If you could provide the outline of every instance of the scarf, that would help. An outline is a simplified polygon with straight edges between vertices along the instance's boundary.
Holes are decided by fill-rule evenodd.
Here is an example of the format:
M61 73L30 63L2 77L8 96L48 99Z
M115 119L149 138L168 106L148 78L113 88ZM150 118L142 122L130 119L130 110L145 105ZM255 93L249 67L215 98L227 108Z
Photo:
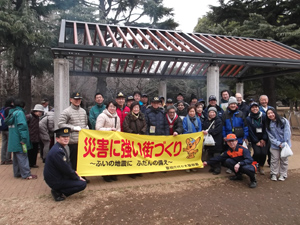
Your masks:
M256 126L260 127L260 125L262 122L262 113L260 110L258 113L254 113L250 111L250 117L252 120L252 124L254 124L255 122Z
M139 114L140 113L136 114L132 112L132 114L137 120L139 118Z
M178 116L175 112L174 118L172 120L168 115L167 113L166 115L169 126L170 134L171 136L174 132L174 127L173 129L174 125L174 124L178 117Z
M193 124L196 130L199 128L198 122L196 117L191 118L190 116L185 117L187 118L188 132L189 133L193 133Z

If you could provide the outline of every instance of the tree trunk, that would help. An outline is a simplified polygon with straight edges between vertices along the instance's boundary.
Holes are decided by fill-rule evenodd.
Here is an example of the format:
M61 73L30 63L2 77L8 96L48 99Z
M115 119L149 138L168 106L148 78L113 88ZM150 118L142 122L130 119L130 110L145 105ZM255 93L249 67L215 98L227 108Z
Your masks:
M275 88L276 78L274 77L265 77L267 78L263 78L263 89L264 93L263 94L267 95L269 99L269 101L268 105L273 106L275 109L276 107L276 92Z
M106 77L97 77L97 85L96 92L100 92L103 96L107 97L107 86Z
M30 58L30 49L25 46L20 46L16 48L14 58L14 64L15 66L18 70L19 90L19 91L18 95L20 99L24 100L26 104L25 109L26 112L29 113L31 109L32 100L31 97L31 79Z

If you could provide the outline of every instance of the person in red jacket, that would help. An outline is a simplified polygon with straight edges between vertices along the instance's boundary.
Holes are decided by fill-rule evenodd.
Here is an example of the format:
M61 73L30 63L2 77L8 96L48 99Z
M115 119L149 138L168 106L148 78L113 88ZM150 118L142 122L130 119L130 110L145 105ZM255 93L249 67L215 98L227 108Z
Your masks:
M116 99L115 99L118 106L117 107L117 114L120 119L121 132L122 130L123 132L123 122L125 118L130 111L130 108L125 105L125 95L121 92L119 92L116 97Z

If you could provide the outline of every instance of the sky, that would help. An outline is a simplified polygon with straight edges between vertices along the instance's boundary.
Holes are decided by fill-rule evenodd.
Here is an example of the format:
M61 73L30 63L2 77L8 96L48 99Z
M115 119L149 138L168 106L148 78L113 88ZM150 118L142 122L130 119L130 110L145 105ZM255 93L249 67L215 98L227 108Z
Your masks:
M183 0L185 1L179 0L163 0L163 2L164 6L169 7L174 9L174 14L175 12L174 18L175 22L179 23L180 25L175 29L177 30L181 30L185 32L193 32L194 27L197 25L198 19L199 18L206 14L206 12L210 11L209 6L210 5L219 6L219 1L217 0Z

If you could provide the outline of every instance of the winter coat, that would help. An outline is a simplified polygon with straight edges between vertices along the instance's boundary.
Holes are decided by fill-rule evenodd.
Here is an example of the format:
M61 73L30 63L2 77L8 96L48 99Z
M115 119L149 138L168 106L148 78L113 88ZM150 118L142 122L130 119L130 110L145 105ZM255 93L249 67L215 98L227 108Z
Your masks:
M204 110L201 114L200 116L197 112L196 115L197 116L198 116L202 124L204 123L204 122L208 117L206 112Z
M250 109L248 105L243 101L242 102L240 105L238 103L238 110L242 111L244 115L245 118L248 117Z
M184 110L179 110L178 107L176 112L178 116L183 117L187 116L188 113L186 108L182 109Z
M98 117L96 123L96 130L109 131L111 131L111 128L116 128L117 131L121 131L120 124L120 119L115 111L114 115L113 113L112 115L106 108Z
M248 127L249 133L249 134L248 138L251 143L254 144L258 143L260 140L264 140L266 143L268 140L268 135L266 131L266 115L259 111L260 114L258 118L255 118L253 117L251 111L248 117L246 119ZM257 128L261 129L261 132L257 132Z
M58 128L67 127L71 129L70 138L69 144L78 144L78 137L79 133L78 131L74 131L74 126L79 126L83 129L88 129L87 123L88 125L88 123L86 111L82 108L80 106L78 107L72 104L62 112L59 118L58 124Z
M123 124L123 131L128 133L141 134L146 134L147 127L146 120L144 114L140 112L138 116L138 118L131 113L128 114L125 118Z
M176 120L172 122L174 123L172 124L170 124L169 120L168 122L168 118L167 116L169 115L166 115L166 117L169 127L169 131L170 135L173 135L174 132L178 132L176 133L181 134L183 133L183 128L182 119L178 116ZM171 127L170 127L171 125L173 129L173 134L171 131Z
M243 128L244 133L244 137L238 137L238 143L241 144L242 144L243 140L248 138L248 128L246 120L242 112L238 110L232 111L228 108L227 109L223 115L223 138L224 138L229 134L233 133L233 128L238 128L239 127Z
M95 130L96 121L98 116L103 112L106 107L106 105L102 104L97 104L95 105L90 109L89 114L89 120L91 127L91 129Z
M152 107L147 108L145 116L146 117L147 129L146 133L149 135L169 135L169 127L164 113L162 109L158 108L159 109L155 109L151 106ZM155 131L154 133L150 133L150 126L155 127Z
M208 134L212 135L213 138L215 142L215 146L205 146L206 149L210 152L214 153L218 153L222 151L223 145L223 137L222 133L223 127L223 123L221 119L217 115L216 117L210 120L207 118L204 122L202 126L202 130L207 130L213 121L214 121L213 125L210 128L208 132Z
M29 135L29 131L26 119L24 112L26 112L21 108L17 106L9 111L9 113L5 120L5 122L9 127L8 151L9 152L23 152L21 142L25 143L27 147L27 149L31 149L32 148Z
M282 118L282 121L284 125L285 126L279 127L276 125L276 121L270 121L270 129L267 129L268 136L271 143L271 148L279 150L281 148L278 146L285 142L291 147L291 132L290 125L288 120L284 118Z
M123 131L123 124L124 120L128 113L129 115L130 111L129 107L125 106L122 108L122 109L118 107L117 107L116 111L118 116L120 119L121 131Z
M199 117L195 116L197 117L195 117L198 122L198 128L197 130L193 123L192 124L192 133L194 133L202 131L202 125L200 120ZM183 134L191 133L188 130L188 122L187 117L190 115L187 115L183 120Z
M255 166L253 168L256 166L252 165L253 161L253 159L249 150L240 145L237 144L236 148L234 150L230 149L226 151L220 155L212 158L207 161L208 166L209 165L212 165L217 163L226 161L226 159L231 158L237 163L240 162L240 166Z
M49 141L52 136L53 138L54 128L55 130L54 123L54 112L50 111L48 112L46 112L44 117L41 119L39 123L40 139L44 141Z
M26 119L28 124L30 139L30 141L33 143L39 143L40 141L39 127L39 123L40 119L39 116L36 116L33 111L31 113L26 115Z

